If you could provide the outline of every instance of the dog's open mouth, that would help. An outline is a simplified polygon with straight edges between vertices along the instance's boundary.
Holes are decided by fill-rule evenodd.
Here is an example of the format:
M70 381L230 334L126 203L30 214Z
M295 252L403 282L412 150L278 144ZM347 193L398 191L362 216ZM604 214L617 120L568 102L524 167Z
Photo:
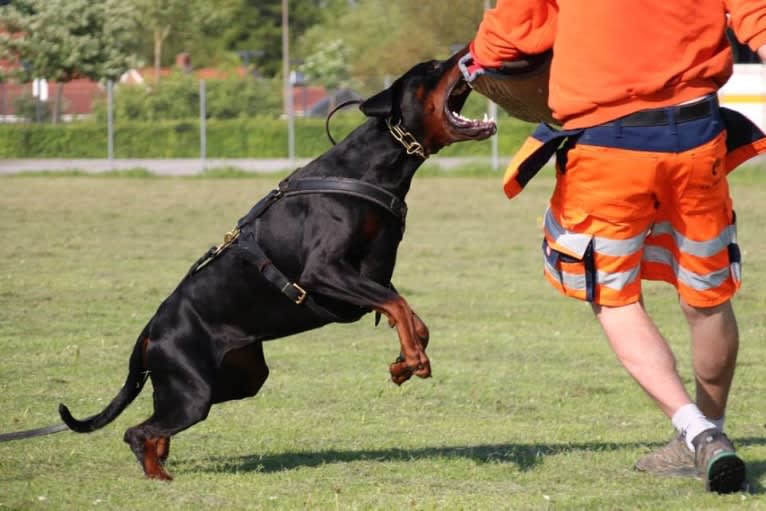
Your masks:
M455 80L449 87L447 97L444 106L445 116L450 126L453 137L457 140L483 140L495 134L497 129L496 122L485 113L483 120L476 120L465 117L460 113L466 101L472 90L459 72Z

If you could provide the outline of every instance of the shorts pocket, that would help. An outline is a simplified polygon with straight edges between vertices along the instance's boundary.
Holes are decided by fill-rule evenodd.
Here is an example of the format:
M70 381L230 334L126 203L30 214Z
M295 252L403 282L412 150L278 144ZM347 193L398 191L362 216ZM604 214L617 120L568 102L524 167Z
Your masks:
M590 241L581 258L574 257L559 251L551 247L545 238L542 245L545 269L549 276L549 280L564 294L580 298L590 302L595 301L597 272L595 266L595 260L593 252L593 240Z

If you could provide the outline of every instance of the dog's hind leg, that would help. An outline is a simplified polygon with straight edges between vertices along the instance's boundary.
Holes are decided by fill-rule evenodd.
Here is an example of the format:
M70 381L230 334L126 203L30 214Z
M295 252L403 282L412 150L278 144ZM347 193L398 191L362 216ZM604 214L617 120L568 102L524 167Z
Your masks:
M230 400L240 399L256 395L268 377L269 370L264 357L262 342L254 342L245 346L229 351L225 356L216 372L216 377L213 386L213 403L217 403Z
M164 468L164 464L167 459L169 452L169 447L170 437L166 436L158 436L156 437L148 438L144 441L143 458L142 463L145 473L148 478L162 480L172 480L172 478Z
M150 375L154 389L154 414L144 422L125 431L124 439L129 445L148 478L162 480L173 480L164 467L169 454L170 440L173 435L190 427L206 418L212 404L212 391L210 385L211 375L199 373L200 367L190 364L188 360L181 360L177 357L171 361L166 360L161 371L154 369Z
M148 420L127 430L125 434L124 439L129 445L148 478L162 480L173 480L164 467L169 455L171 436L183 430L204 419L207 415L207 410L203 414L193 415L186 415L183 423L178 422L175 426L169 426L171 414L155 414Z

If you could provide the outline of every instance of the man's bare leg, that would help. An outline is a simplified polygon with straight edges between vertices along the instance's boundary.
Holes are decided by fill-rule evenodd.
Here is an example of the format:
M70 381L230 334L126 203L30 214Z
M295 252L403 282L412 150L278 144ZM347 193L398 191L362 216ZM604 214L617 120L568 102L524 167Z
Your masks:
M693 308L681 300L681 306L690 327L692 359L696 385L696 404L706 416L718 422L724 420L727 401L734 375L739 343L738 327L730 300L714 308Z

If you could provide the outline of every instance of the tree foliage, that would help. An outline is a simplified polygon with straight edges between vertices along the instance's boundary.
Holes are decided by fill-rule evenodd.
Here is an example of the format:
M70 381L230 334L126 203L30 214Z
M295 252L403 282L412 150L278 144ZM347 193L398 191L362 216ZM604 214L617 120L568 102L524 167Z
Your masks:
M19 70L22 79L43 78L65 83L77 77L88 77L96 80L117 78L129 67L135 33L134 16L131 5L119 0L105 0L98 2L87 0L14 0L9 6L3 7L2 24L6 30L0 37L0 47L5 57L23 64Z
M164 66L171 65L176 54L183 51L191 54L193 66L218 66L240 62L240 56L247 56L262 76L271 77L280 76L282 67L282 0L99 0L12 0L9 6L0 7L2 23L28 35L16 44L16 51L24 45L25 59L38 70L55 68L60 76L75 73L85 75L114 76L132 52L135 61ZM417 61L446 56L451 47L469 42L481 18L483 4L474 0L419 0L288 0L292 70L303 64L316 67L312 60L345 60L340 70L365 83L385 75L397 75ZM104 71L92 71L94 61L109 62Z
M258 56L256 62L258 71L266 76L275 76L281 72L282 60L282 0L240 0L233 12L232 22L222 35L224 49L234 52L257 52ZM325 13L320 0L289 0L289 31L291 44L295 43L297 39L311 27L322 21Z
M326 46L321 47L315 52L307 56L303 64L299 66L300 71L304 73L306 79L311 82L320 84L329 89L337 89L341 87L347 87L351 85L350 72L350 66L347 59L349 51L342 39L338 39L329 42Z
M157 121L184 119L197 119L199 115L199 83L189 74L175 73L163 80L160 87L120 86L116 88L114 96L114 113L116 121L121 122L130 120ZM208 119L232 119L242 117L278 117L281 112L281 81L268 79L256 80L247 77L223 80L210 80L206 82L206 111ZM103 99L96 104L96 118L106 120L106 105Z
M132 54L135 16L130 5L117 0L105 0L101 2L92 2L88 0L16 0L11 4L3 8L2 26L4 30L0 36L0 56L20 63L17 74L23 81L38 78L59 82L54 99L53 120L57 122L61 108L63 84L79 77L87 77L95 80L116 79L129 68L130 59Z
M212 2L205 0L123 0L133 5L140 16L138 20L138 35L137 40L141 42L142 61L151 60L155 69L155 81L159 80L161 67L173 62L176 53L186 52L204 64L220 57L220 33L228 26L236 20L235 10L241 0L219 0Z
M240 64L240 57L246 55L260 76L271 83L282 76L282 0L98 0L11 0L10 5L0 7L0 57L16 59L23 63L21 70L24 79L42 77L63 82L78 76L115 79L128 68L148 62L164 67L172 64L177 52L189 52L193 66L227 67ZM454 49L470 41L481 19L483 4L474 0L419 0L288 0L291 53L290 70L302 70L312 84L320 84L331 89L350 85L363 94L378 90L415 63L432 58L444 58ZM167 113L165 102L161 101L149 110ZM253 91L236 84L229 95ZM148 96L138 102L145 106L155 100L157 96ZM147 94L159 94L159 90L149 90Z
M328 18L308 30L301 39L298 51L303 55L309 55L338 41L349 49L348 60L351 77L373 89L385 85L384 77L397 76L417 62L434 58L446 58L454 48L468 43L474 35L482 16L483 4L474 0L455 0L448 2L441 0L422 0L414 3L409 0L360 0L354 4L346 6L337 16Z

